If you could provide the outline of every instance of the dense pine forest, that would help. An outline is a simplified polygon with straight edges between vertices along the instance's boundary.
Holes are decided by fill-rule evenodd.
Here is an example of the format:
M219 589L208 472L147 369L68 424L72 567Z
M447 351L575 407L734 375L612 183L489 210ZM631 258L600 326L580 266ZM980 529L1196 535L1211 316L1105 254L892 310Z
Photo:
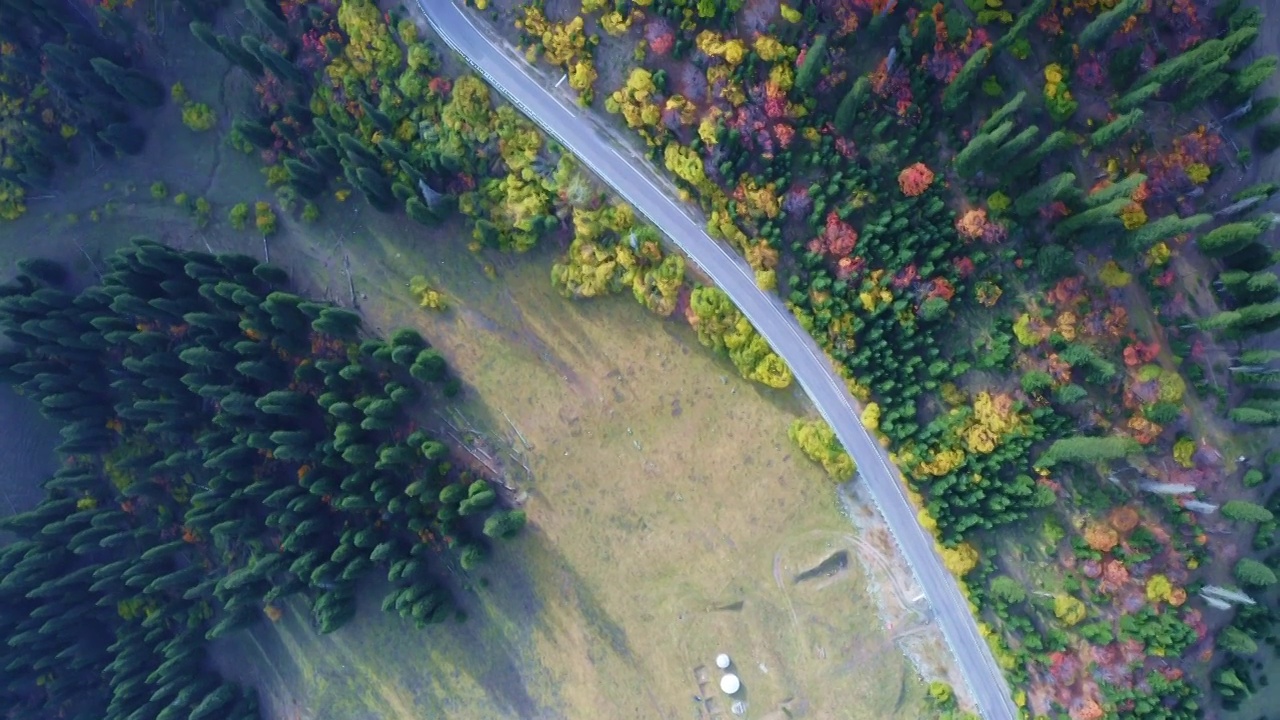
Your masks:
M522 511L498 511L492 485L450 465L448 447L409 419L413 411L445 401L459 390L442 357L415 331L399 331L388 341L361 338L358 315L290 294L284 272L245 256L179 252L142 238L112 257L102 283L74 294L64 289L65 271L48 261L25 262L17 279L3 288L0 317L14 348L4 351L4 376L62 426L61 469L43 485L47 496L36 509L4 519L2 528L19 536L0 551L0 636L6 637L3 704L9 717L126 718L257 718L254 694L219 680L206 666L204 642L281 612L281 601L296 594L308 599L318 632L332 632L354 615L357 582L385 573L390 584L382 607L421 627L454 616L450 575L474 568L488 553L488 538L509 538L525 523Z

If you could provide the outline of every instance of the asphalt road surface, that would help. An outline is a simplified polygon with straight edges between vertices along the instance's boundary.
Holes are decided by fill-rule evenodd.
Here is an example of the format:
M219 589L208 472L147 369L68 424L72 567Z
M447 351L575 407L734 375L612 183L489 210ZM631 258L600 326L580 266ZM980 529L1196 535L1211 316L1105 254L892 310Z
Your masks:
M1017 715L1007 684L955 580L945 568L930 534L917 522L917 510L909 500L899 474L879 444L861 424L858 407L827 357L775 295L757 288L753 272L739 255L704 232L705 222L694 219L685 208L671 197L670 186L625 146L609 137L588 115L532 71L451 0L415 0L437 33L494 87L574 155L665 234L726 293L789 366L794 375L851 455L924 591L981 715L990 720L1013 720Z

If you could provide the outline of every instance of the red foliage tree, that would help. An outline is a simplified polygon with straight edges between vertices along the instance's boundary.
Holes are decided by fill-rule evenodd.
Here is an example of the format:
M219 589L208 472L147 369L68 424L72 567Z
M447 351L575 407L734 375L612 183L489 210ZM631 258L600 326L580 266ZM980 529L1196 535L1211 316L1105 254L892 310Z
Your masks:
M807 248L813 252L839 258L849 257L855 247L858 239L856 230L840 219L839 215L834 211L830 211L826 217L826 224L822 233L808 243Z
M664 56L672 50L675 40L675 36L669 23L664 19L656 19L647 23L645 30L645 37L648 42L649 48L653 53L659 56Z

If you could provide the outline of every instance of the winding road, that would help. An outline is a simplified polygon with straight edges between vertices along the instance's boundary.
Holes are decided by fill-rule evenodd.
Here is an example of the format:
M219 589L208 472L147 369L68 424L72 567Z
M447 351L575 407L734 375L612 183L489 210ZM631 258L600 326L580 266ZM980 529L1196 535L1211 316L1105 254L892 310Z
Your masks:
M899 474L880 445L862 425L857 404L823 352L777 297L756 287L753 272L739 255L705 233L705 225L671 197L671 186L626 145L612 138L583 110L563 99L500 41L489 34L452 0L415 0L436 33L493 86L663 232L724 291L790 367L794 375L859 466L859 472L924 590L938 623L958 663L980 714L989 720L1012 720L1018 716L1004 677L955 579L945 568L931 535L921 526Z

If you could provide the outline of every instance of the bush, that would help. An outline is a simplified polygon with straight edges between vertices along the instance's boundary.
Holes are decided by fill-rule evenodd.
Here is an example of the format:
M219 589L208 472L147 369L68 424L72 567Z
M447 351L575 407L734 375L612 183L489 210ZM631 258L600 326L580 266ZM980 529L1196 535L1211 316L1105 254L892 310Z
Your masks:
M196 132L203 132L212 129L216 124L216 117L211 108L205 103L186 102L182 108L182 120L185 126Z
M197 226L202 228L208 225L211 219L212 213L212 207L208 200L202 197L196 199L194 206L194 214Z
M168 189L165 183L158 181L152 184L150 188L150 192L153 199L160 200L165 199L168 195Z
M301 219L308 224L318 221L320 214L318 207L313 202L307 201L304 206L301 215Z
M269 237L275 234L278 229L278 218L268 203L259 201L255 205L255 226L264 237Z
M249 211L247 203L241 202L232 207L229 213L229 220L233 228L237 230L242 230L246 227Z
M1266 478L1263 472L1256 468L1251 468L1243 475L1243 482L1246 487L1251 488L1256 487L1264 483Z

